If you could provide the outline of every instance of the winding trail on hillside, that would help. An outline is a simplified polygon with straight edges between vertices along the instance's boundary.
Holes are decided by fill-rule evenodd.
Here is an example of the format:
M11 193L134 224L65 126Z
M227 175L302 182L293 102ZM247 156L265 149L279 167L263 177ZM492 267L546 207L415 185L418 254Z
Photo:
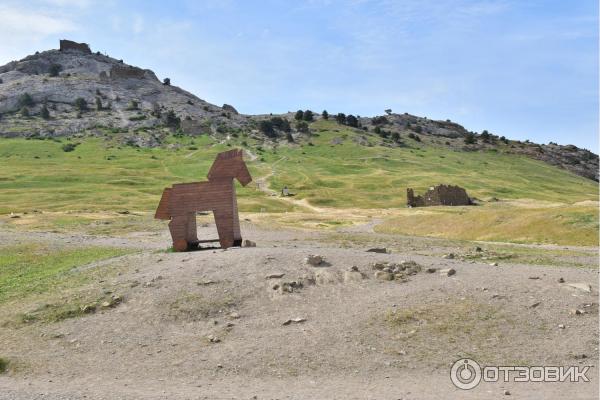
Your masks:
M287 202L298 207L305 208L318 213L327 211L325 209L311 205L306 199L295 199L294 197L286 196L279 196L279 192L274 190L269 187L268 179L273 176L274 176L276 172L274 167L279 163L288 159L284 156L270 165L270 170L267 174L260 177L261 178L256 179L256 183L259 190L271 196L275 196L279 199Z

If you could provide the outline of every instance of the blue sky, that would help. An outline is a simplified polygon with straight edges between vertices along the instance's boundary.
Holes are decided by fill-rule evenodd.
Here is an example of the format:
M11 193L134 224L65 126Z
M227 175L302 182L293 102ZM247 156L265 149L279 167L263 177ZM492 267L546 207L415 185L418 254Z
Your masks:
M56 48L61 37L90 43L93 51L98 50L137 66L153 69L160 78L169 77L173 83L214 104L232 103L242 113L276 113L305 108L370 116L380 114L387 108L435 119L451 119L474 131L486 130L515 139L576 144L598 153L598 4L596 0L553 1L491 0L415 0L209 1L150 1L38 0L29 2L2 0L0 6L0 65L43 49Z

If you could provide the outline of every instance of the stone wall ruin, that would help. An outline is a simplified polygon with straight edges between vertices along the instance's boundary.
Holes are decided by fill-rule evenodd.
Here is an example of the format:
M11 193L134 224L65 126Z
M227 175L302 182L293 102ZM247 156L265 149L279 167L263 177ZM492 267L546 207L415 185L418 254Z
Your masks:
M86 43L79 43L72 41L64 39L60 41L60 51L64 51L71 50L82 52L87 54L91 54L91 50L88 44Z
M121 65L112 65L110 72L110 79L123 78L129 78L140 79L144 78L145 74L145 70L137 67Z
M465 189L458 186L446 185L441 184L434 187L432 187L424 194L415 196L412 188L407 188L407 207L439 206L438 205L452 206L469 205L473 204Z

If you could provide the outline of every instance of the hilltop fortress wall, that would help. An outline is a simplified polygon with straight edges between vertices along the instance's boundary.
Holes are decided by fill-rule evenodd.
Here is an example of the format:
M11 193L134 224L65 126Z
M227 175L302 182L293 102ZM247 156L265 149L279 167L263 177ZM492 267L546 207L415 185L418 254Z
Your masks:
M71 50L79 51L87 54L91 54L91 50L88 44L86 43L79 43L72 41L64 39L60 40L60 51L64 51Z

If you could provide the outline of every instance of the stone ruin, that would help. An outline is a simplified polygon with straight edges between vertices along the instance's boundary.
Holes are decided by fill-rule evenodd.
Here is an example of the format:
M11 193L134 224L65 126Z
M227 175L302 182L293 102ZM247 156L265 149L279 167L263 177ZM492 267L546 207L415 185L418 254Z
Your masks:
M72 41L64 39L60 40L60 51L74 50L88 54L91 54L91 50L88 44L86 43L79 43Z
M121 65L112 65L110 72L110 78L114 79L117 78L129 78L140 79L144 78L145 74L145 70L137 67Z
M441 184L434 187L432 187L423 195L419 195L415 196L412 188L407 188L407 207L419 207L445 205L446 206L473 205L473 204L465 189L458 186L446 185Z

